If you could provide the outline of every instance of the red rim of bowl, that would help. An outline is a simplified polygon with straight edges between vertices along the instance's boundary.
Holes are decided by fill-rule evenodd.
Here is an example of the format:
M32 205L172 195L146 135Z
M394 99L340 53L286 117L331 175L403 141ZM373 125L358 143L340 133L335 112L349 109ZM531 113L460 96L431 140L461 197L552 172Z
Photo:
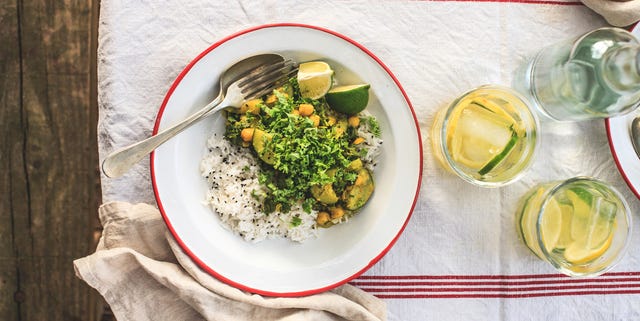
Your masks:
M620 161L615 149L613 145L613 141L610 128L611 125L608 117L605 121L605 126L607 134L607 138L609 143L610 150L619 172L632 192L636 195L636 197L640 199L640 193L634 186L630 179L625 172ZM637 27L638 21L628 28L629 31L633 31Z
M400 230L383 251L357 272L341 281L323 287L294 292L277 292L253 288L234 281L216 272L196 256L185 244L174 229L164 209L157 189L154 165L155 152L151 153L150 160L150 166L151 178L157 205L169 230L179 245L194 262L211 275L224 282L237 288L254 293L269 296L277 296L292 297L309 295L329 290L346 283L362 274L376 263L390 250L404 230L411 217L416 205L421 185L422 175L423 151L419 124L415 112L405 91L398 80L384 63L366 48L353 40L339 33L321 27L295 23L278 23L276 24L267 24L254 27L233 34L215 43L205 50L187 65L178 76L168 91L164 99L157 115L153 131L154 136L158 131L159 125L167 103L172 94L183 78L198 61L224 43L241 35L262 29L277 27L291 27L306 28L321 31L342 39L357 47L376 61L392 79L402 94L411 112L416 128L420 156L418 180L415 194L410 211Z

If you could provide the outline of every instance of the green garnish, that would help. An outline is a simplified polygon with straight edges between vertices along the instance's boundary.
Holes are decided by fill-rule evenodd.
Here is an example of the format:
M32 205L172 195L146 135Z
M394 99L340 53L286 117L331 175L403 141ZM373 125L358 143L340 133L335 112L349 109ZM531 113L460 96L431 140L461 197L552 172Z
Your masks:
M294 216L293 218L292 216L291 225L294 227L298 226L302 223L302 219L300 217L296 216Z
M342 114L330 108L324 98L316 99L302 98L295 76L282 87L275 90L259 103L260 113L227 113L227 120L225 137L235 143L246 147L253 146L252 150L260 161L260 170L257 181L265 188L266 195L251 195L262 204L262 209L266 214L277 211L286 213L296 204L300 204L306 213L310 213L317 206L323 206L310 193L311 187L330 184L336 195L341 195L348 186L353 184L358 174L347 166L355 160L363 158L368 150L352 142L358 137L356 128L346 125L348 115ZM361 117L371 131L377 138L381 135L379 125L375 117ZM254 144L243 142L241 135L242 129L254 128ZM297 109L300 104L309 104L313 106L313 114L315 118L299 114ZM302 223L300 217L294 217L291 222L292 227ZM255 133L259 133L261 140L256 145ZM341 125L339 135L336 128Z
M308 198L304 200L302 204L303 211L304 211L307 213L311 213L311 211L316 202L317 201L313 198Z
M372 134L376 137L381 137L381 130L378 122L376 118L372 116L368 116L370 117L365 117L364 120L368 125Z

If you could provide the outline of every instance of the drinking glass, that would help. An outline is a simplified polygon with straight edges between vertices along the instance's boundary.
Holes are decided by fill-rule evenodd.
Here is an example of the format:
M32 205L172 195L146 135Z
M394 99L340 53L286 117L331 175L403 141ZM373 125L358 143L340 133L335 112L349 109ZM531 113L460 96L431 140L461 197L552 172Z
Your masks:
M484 187L499 187L517 180L531 164L538 141L538 120L535 112L531 111L525 98L510 88L496 85L485 85L466 92L436 114L432 130L432 143L435 156L446 170L454 173L467 182Z
M584 177L577 177L566 180L543 183L533 188L520 199L516 220L518 233L530 250L536 255L553 266L559 271L570 276L596 276L605 272L614 266L624 254L631 234L631 217L628 205L621 194L609 184L594 178Z

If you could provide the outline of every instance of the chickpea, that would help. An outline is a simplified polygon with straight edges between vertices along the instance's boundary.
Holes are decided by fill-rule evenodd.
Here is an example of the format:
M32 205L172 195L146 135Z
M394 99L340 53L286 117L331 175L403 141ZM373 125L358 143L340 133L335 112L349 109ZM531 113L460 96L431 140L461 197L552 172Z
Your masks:
M325 225L330 219L330 217L328 213L326 212L319 212L316 219L316 223L319 225Z
M260 113L260 105L263 101L260 99L253 99L246 102L241 106L240 111L242 113L248 113L256 115Z
M276 98L275 94L270 94L266 99L265 103L270 106L272 106L277 100L277 96Z
M291 111L291 114L296 115L300 115L300 112L296 109L295 109Z
M348 118L348 123L350 126L355 128L359 126L360 122L360 118L357 116L352 116Z
M313 115L309 116L309 119L313 122L314 126L314 127L318 127L320 123L320 116L316 115Z
M345 212L341 207L332 207L328 210L331 212L331 220L334 220L339 219L343 217Z
M357 137L353 142L354 145L358 145L364 142L365 140L365 139L361 137Z
M327 125L330 126L334 126L332 125L336 124L336 120L337 121L336 117L332 116L328 116L327 119Z
M304 103L299 105L298 108L299 111L301 116L309 116L313 114L314 110L314 109L313 105Z
M244 128L241 132L240 134L241 138L244 142L248 142L252 141L255 129L253 128Z

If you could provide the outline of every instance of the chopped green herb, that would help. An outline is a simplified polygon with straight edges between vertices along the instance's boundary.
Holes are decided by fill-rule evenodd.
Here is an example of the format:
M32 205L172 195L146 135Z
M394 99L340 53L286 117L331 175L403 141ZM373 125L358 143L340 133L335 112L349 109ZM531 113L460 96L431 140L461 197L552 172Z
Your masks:
M302 206L303 210L307 213L311 213L313 205L315 205L316 202L314 198L306 198L302 204Z
M300 204L306 213L311 213L313 209L326 209L328 205L311 193L311 187L330 186L328 193L338 197L354 183L358 174L347 167L351 162L367 155L367 149L352 143L358 136L357 129L346 125L348 116L332 110L323 97L316 100L301 97L296 77L292 77L284 86L275 90L259 103L259 113L238 113L228 112L225 137L234 143L247 147L252 145L243 141L240 134L244 128L254 128L269 134L267 139L262 139L260 146L253 145L253 151L260 161L258 181L264 188L264 192L252 192L252 197L262 203L262 209L265 213L290 211L293 205ZM375 136L380 137L380 127L375 117L362 117L369 129ZM301 104L311 104L313 108L313 115L301 115L297 108ZM297 215L291 222L292 226L300 225L302 221ZM264 155L269 155L268 163L264 160ZM245 167L242 171L248 171L250 167Z
M296 216L294 216L293 218L292 216L291 225L294 227L298 226L302 223L302 219L300 217Z
M364 119L368 125L371 132L375 137L381 137L381 130L378 122L376 118L372 116L369 116Z

